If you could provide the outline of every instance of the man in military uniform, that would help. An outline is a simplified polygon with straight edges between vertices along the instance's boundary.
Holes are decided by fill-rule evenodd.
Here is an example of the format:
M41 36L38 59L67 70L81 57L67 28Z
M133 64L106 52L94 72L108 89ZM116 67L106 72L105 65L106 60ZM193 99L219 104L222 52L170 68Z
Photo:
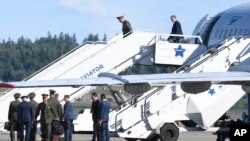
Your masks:
M59 119L62 120L63 116L63 109L62 105L59 100L59 95L57 92L54 97L55 97L55 100L56 98L59 102L59 104L58 111L57 109Z
M33 112L33 116L34 114L32 121L36 120L35 119L35 113L37 109L38 105L38 104L34 99L34 98L36 95L36 94L32 92L28 94L28 96L30 100L30 102L32 106ZM33 122L32 129L30 133L30 141L36 141L36 137L37 127L37 122Z
M56 110L58 117L53 117L53 120L58 120L58 118L61 114L62 116L62 106L59 101L57 97L59 96L56 97L55 95L57 95L55 93L57 92L54 90L49 90L50 94L50 98L48 100L49 103L52 104L52 105Z
M122 22L122 26L123 38L124 38L131 34L132 32L132 27L129 21L124 18L126 17L122 16L118 16L117 19L118 19L121 24Z
M56 118L57 120L58 116L56 110L51 104L52 103L48 102L48 94L42 94L43 100L43 102L39 103L36 113L35 119L37 119L37 117L40 113L40 120L42 136L42 141L49 141L51 137L51 125L53 118Z
M21 102L20 103L19 99L21 95L20 93L15 93L14 96L15 100L10 102L9 107L8 116L8 120L9 120L11 124L10 131L10 135L11 141L15 141L15 130L17 131L18 124L17 119L18 106ZM17 140L19 141L20 139L20 132L17 132Z
M51 89L50 91L49 89L50 94L50 98L48 100L49 103L53 106L56 111L57 115L57 117L52 117L52 123L53 121L54 120L60 120L58 119L62 117L62 106L59 101L58 98L59 97L54 95L56 95L56 91ZM55 140L55 141L59 140L59 135L54 135L53 137L53 131L52 129L51 135L51 139Z

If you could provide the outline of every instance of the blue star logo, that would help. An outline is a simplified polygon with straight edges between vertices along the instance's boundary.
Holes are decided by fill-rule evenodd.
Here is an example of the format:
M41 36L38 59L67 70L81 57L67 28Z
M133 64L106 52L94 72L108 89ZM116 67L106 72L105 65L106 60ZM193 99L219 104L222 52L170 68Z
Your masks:
M212 96L216 93L214 89L210 89L209 88L208 93Z
M178 47L179 48L174 48L175 52L175 55L176 57L179 56L183 57L185 55L183 55L185 51L185 48L184 50L180 44Z

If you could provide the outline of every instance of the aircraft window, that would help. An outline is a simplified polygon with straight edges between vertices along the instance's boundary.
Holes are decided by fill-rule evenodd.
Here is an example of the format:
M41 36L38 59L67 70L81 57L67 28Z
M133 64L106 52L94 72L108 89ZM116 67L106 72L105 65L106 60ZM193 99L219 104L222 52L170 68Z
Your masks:
M228 29L226 29L224 35L224 37L227 37L228 35Z
M235 35L237 35L238 29L235 29L234 34Z
M233 33L233 29L230 29L230 31L229 35L232 35Z
M250 35L250 28L248 31L248 35Z
M222 37L224 30L222 28L220 32L219 38L223 38Z
M247 29L244 29L244 34L242 35L246 35L248 31Z
M240 29L239 31L239 35L243 35L242 34L243 29Z
M219 30L217 30L215 36L215 38L217 38L219 33Z

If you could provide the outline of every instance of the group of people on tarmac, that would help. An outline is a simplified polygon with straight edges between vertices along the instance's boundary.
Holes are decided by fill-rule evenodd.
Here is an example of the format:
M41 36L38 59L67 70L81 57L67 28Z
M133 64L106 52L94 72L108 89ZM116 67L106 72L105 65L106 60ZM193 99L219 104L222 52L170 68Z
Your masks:
M132 32L132 27L129 21L124 18L126 17L122 16L118 16L117 19L122 23L122 27L123 37L124 38L130 35L133 31ZM178 21L176 16L174 15L173 14L170 18L173 23L172 29L170 34L172 34L183 35L183 34L180 22ZM183 37L181 36L169 36L168 41L170 42L179 43L180 41Z
M10 135L11 141L15 141L15 131L17 131L17 141L36 141L37 123L38 123L37 118L40 114L40 124L42 141L59 141L59 135L55 134L53 130L53 122L58 121L63 122L64 126L64 135L65 141L72 141L73 125L73 121L75 118L72 105L69 100L70 96L68 95L64 95L64 99L65 103L63 108L58 99L58 94L53 90L49 90L49 94L42 94L42 102L38 103L33 99L37 95L33 92L23 96L19 93L14 94L15 100L10 102L8 115L8 119L10 123ZM109 121L110 103L108 102L105 94L101 94L100 101L96 92L91 93L91 98L93 101L91 106L91 110L93 121L93 141L109 141L109 128L108 123ZM25 136L23 135L25 131ZM19 100L21 97L21 101Z
M64 99L65 103L63 108L58 99L58 94L54 90L50 90L49 94L42 94L42 103L37 103L33 98L37 95L33 92L23 96L19 93L14 94L15 100L10 102L8 115L8 119L10 123L10 135L11 141L15 141L15 131L17 131L17 141L36 141L37 123L37 118L40 114L41 136L43 141L48 141L52 140L55 141L59 141L59 135L54 134L54 131L52 127L53 122L58 121L62 122L66 125L64 131L65 141L72 141L73 125L74 116L73 112L73 108L71 102L69 101L70 95L64 95ZM25 132L25 138L24 135L24 130ZM21 97L21 101L19 100ZM49 97L50 94L50 99Z
M92 103L91 110L93 122L93 134L92 141L109 141L109 123L108 125L109 120L110 104L107 100L106 96L105 94L101 94L100 99L99 101L98 94L95 92L94 91L91 95L92 101L93 99Z

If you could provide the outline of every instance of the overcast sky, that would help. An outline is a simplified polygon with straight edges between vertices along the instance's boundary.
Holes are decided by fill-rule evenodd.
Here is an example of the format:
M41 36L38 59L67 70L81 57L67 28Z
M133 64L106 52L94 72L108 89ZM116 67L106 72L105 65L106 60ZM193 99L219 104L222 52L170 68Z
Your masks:
M20 37L23 36L27 38L35 39L43 36L47 36L48 31L50 31L52 35L62 32L71 34L75 33L79 43L90 33L98 34L102 38L105 32L110 37L114 36L116 33L121 31L121 24L117 21L115 17L121 15L125 15L127 19L131 22L133 28L169 33L171 29L172 24L169 18L172 13L176 15L178 20L181 22L184 34L191 34L198 21L206 14L213 16L218 13L233 6L235 6L249 2L249 0L5 0L0 2L0 15L1 19L0 26L0 40L10 38L15 40Z

